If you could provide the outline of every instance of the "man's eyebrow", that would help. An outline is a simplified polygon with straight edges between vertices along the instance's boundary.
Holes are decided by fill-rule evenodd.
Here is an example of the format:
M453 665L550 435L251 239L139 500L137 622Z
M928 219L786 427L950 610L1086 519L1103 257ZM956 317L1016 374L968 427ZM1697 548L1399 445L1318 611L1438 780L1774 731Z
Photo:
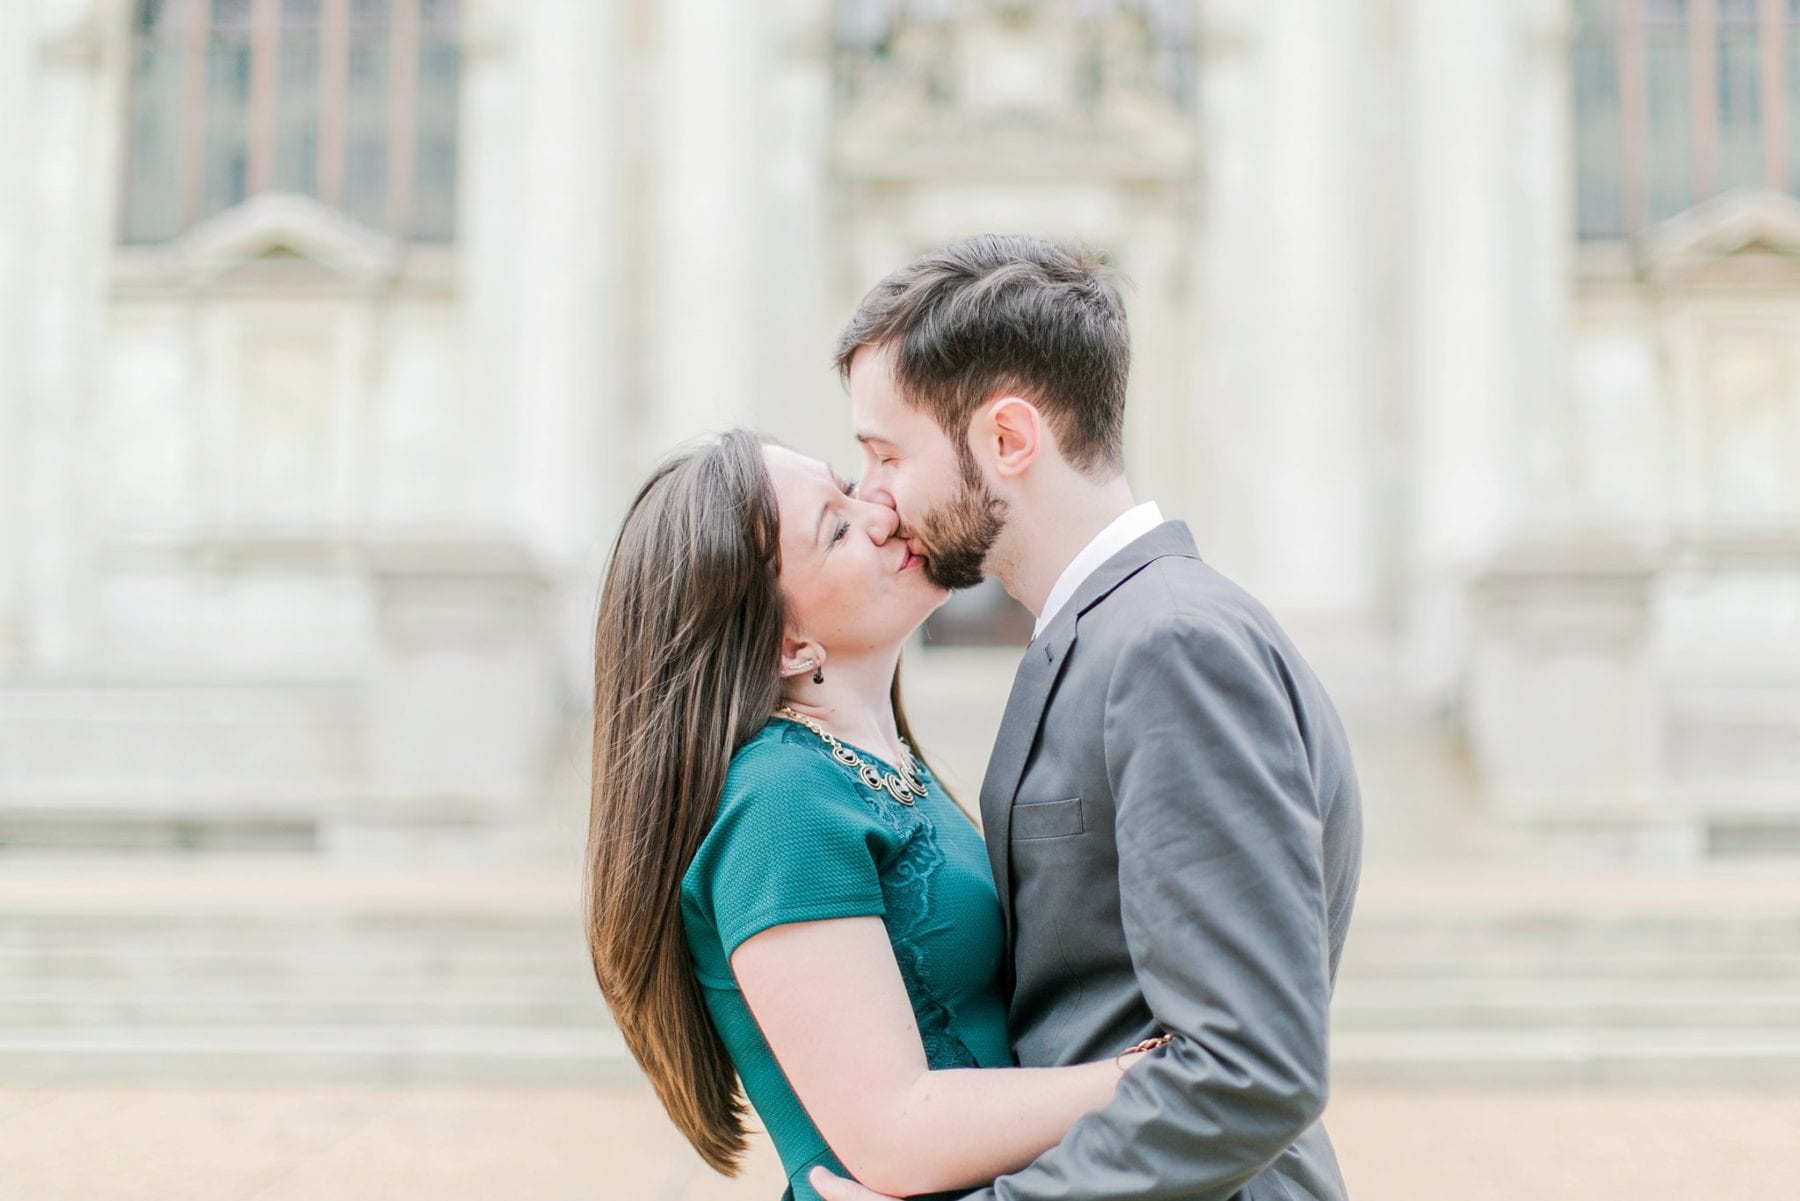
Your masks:
M860 443L879 442L887 444L891 441L879 432L857 431L854 435L856 441Z

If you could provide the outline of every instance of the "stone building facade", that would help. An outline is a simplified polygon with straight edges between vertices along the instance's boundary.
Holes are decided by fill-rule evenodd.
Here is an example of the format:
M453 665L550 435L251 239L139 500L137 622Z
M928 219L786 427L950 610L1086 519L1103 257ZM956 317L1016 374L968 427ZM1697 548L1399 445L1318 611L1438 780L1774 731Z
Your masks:
M1127 446L1137 491L1192 522L1204 554L1267 601L1354 696L1468 750L1486 811L1532 835L1601 854L1673 859L1800 846L1800 8L1793 0L1283 0L781 0L756 6L712 0L32 0L0 7L0 837L13 844L489 851L535 847L559 747L581 712L595 586L621 505L648 464L683 437L744 423L852 467L841 389L827 367L833 333L872 280L928 246L983 229L1027 231L1104 247L1128 280L1136 349ZM920 671L953 671L966 650L926 645ZM995 627L979 596L961 603L974 638Z

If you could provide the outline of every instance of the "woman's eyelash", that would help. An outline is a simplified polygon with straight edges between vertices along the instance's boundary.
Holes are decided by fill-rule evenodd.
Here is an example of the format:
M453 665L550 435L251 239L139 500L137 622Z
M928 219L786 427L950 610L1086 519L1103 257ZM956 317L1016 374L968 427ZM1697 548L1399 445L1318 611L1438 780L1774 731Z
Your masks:
M846 521L839 524L830 541L830 544L834 545L842 539L848 532L850 528L850 523Z

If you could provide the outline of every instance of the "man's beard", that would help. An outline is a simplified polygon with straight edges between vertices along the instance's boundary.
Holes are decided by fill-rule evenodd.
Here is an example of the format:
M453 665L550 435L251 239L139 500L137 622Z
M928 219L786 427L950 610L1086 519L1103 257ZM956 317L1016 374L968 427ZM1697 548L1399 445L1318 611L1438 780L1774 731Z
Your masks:
M985 578L983 568L987 556L1004 527L1007 509L1004 500L992 494L981 480L972 456L965 452L958 455L963 487L953 499L926 512L909 533L922 545L926 560L922 570L931 582L950 591L977 587Z

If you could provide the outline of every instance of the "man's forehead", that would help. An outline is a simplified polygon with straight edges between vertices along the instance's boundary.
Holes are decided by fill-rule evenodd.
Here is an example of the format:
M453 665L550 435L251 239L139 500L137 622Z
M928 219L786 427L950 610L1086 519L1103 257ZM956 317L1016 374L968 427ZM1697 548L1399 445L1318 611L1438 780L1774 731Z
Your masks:
M850 396L854 432L859 441L890 440L912 413L901 394L892 373L884 364L879 368L863 369L862 363L876 348L870 348L860 353L853 363Z
M847 380L853 401L859 398L888 400L897 399L898 387L895 370L894 348L891 343L865 345L857 350L850 360Z

